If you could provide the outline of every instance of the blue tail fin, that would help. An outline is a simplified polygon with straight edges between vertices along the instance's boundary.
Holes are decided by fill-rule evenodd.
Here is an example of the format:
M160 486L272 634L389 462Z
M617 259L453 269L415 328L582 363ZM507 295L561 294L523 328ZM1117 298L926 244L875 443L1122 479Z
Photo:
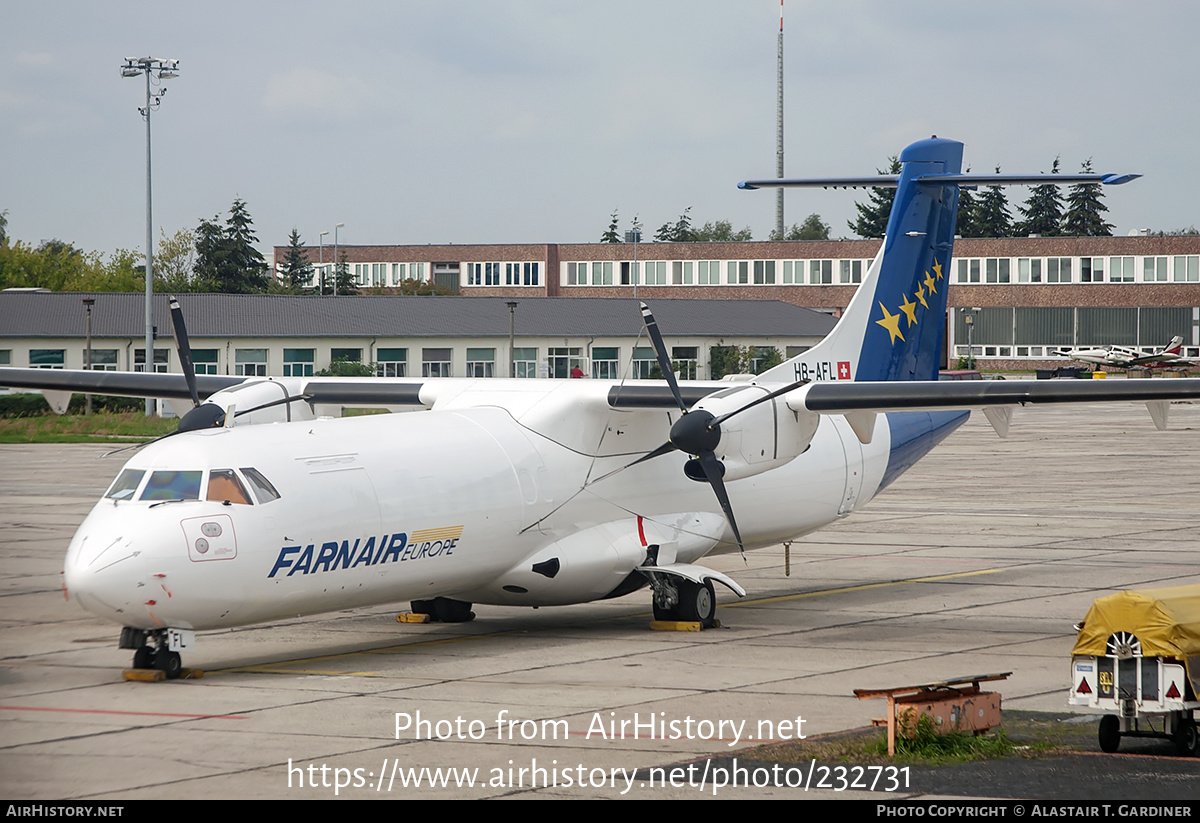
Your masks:
M895 185L897 189L883 245L837 326L819 345L759 377L763 382L801 379L936 380L942 352L950 268L959 190L957 183L939 183L936 177L960 174L963 143L933 137L909 145L900 155L902 170L898 178L875 178L874 184Z

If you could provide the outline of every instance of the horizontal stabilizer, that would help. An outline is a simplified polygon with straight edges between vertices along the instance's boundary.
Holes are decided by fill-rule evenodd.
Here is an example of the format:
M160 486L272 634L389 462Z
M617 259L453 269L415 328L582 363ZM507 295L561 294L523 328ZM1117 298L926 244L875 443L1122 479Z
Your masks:
M957 185L963 187L1023 185L1030 186L1049 184L1067 185L1088 184L1120 185L1139 178L1140 174L1131 173L1127 174L978 174L966 173L941 175L917 175L913 181L919 185ZM859 177L853 177L793 179L785 178L740 181L738 188L748 190L764 188L860 188L897 188L899 181L899 175L875 175Z

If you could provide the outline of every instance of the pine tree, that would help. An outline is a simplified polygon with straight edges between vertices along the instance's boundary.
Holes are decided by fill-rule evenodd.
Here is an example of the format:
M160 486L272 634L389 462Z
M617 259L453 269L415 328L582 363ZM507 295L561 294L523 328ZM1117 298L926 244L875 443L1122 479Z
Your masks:
M313 278L314 268L308 258L308 253L301 240L298 230L294 227L289 237L289 244L279 269L279 274L288 289L295 293L299 293L305 288L309 287Z
M1012 219L1008 209L1006 196L1002 186L988 186L986 191L977 201L974 212L974 227L977 232L976 237L1007 237L1012 235ZM998 165L995 169L996 174L1001 173Z
M615 244L624 242L622 237L619 232L618 223L618 213L615 209L611 216L611 221L609 226L602 236L600 242L605 243Z
M691 228L690 215L691 208L689 205L678 219L675 224L665 223L655 232L655 240L659 242L689 242L695 239L695 231Z
M340 259L335 267L336 286L336 295L358 295L359 291L358 284L351 274L345 249L340 251Z
M1113 225L1106 222L1101 215L1108 210L1102 201L1101 185L1088 183L1071 186L1067 196L1068 207L1063 223L1063 234L1070 236L1112 236ZM1082 164L1081 173L1092 174L1092 163L1090 158Z
M259 240L252 232L252 221L244 201L239 198L232 203L229 216L223 228L218 224L220 216L214 216L212 221L202 220L196 232L196 275L198 280L211 283L216 290L227 293L261 293L266 291L269 281L269 268L261 254L253 245Z
M848 223L850 229L862 238L882 238L885 234L895 195L895 188L872 188L867 204L855 203L859 216L856 221ZM892 156L889 160L888 172L876 169L879 174L899 175L901 171L901 165L898 156Z
M974 192L966 188L961 188L959 194L955 233L959 236L965 238L972 238L981 236L977 228L976 221L977 204ZM971 168L967 167L966 173L970 174Z
M1025 206L1019 209L1025 219L1017 226L1017 233L1023 235L1037 235L1045 237L1059 236L1061 232L1063 209L1061 192L1057 184L1045 184L1033 187ZM1057 174L1059 170L1059 160L1057 156L1052 165L1052 174Z

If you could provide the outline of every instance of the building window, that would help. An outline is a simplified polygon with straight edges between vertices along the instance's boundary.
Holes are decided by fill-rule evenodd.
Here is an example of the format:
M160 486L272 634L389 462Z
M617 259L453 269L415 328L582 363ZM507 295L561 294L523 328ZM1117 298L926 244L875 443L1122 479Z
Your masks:
M31 349L29 353L30 368L53 369L63 369L65 364L65 350L53 350Z
M1042 283L1042 267L1043 261L1039 258L1018 258L1018 282L1027 283Z
M540 274L540 264L536 262L525 262L521 263L505 263L506 285L513 286L539 286Z
M1046 259L1046 282L1051 283L1068 283L1072 282L1071 273L1071 258L1058 258L1052 257Z
M693 281L693 275L694 263L690 261L674 261L672 265L672 285L692 285Z
M985 261L985 278L987 283L997 283L1006 284L1011 282L1011 275L1010 268L1011 260L1008 258L987 258Z
M452 377L451 348L422 348L422 377Z
M235 354L235 376L267 376L268 349L236 349Z
M331 348L331 362L346 362L361 363L362 359L362 348Z
M294 377L312 376L314 372L315 349L300 349L284 348L283 353L283 376Z
M857 284L862 283L863 261L859 260L841 260L839 267L840 271L839 278L839 282L843 284Z
M154 367L153 371L157 373L164 373L168 371L169 365L169 350L154 348ZM134 358L134 372L140 372L145 371L145 348L135 349Z
M538 374L537 364L538 350L535 346L524 348L513 348L512 353L514 376L518 378L536 378Z
M1109 257L1109 276L1110 282L1118 283L1121 282L1134 282L1134 259L1131 255L1127 257Z
M381 377L407 377L407 348L379 348L376 353L377 361L377 375Z
M587 281L588 263L570 262L566 264L567 268L567 285L586 285Z
M809 263L809 283L814 285L823 284L825 285L832 284L832 260L811 260Z
M216 349L192 349L193 363L197 374L207 374L214 375L218 373L218 361L219 351Z
M476 378L489 378L494 377L495 361L495 348L468 348L466 353L467 359L467 369L466 376Z
M0 350L0 366L7 366L11 365L11 357L12 351L7 349L5 350Z
M118 368L118 350L101 350L93 349L91 353L91 362L90 369L102 371L116 371ZM84 354L85 362L88 356L85 348Z
M749 261L727 261L727 284L736 285L745 284L749 284Z
M1200 255L1192 255L1188 256L1175 256L1173 262L1173 280L1176 282L1196 282L1200 281Z
M468 285L477 286L501 286L501 264L497 262L488 263L467 263L468 279Z
M1104 282L1104 257L1085 257L1080 259L1081 282Z
M592 285L601 285L608 286L613 285L613 262L592 262Z
M697 264L697 285L720 285L720 263L717 261L699 261Z
M662 378L661 370L658 364L655 352L652 347L634 347L633 352L631 379L640 379Z
M592 377L598 379L619 379L619 351L617 347L593 347L592 352Z
M1143 282L1166 282L1168 278L1166 257L1144 257Z
M672 367L679 380L696 380L698 369L698 347L674 346L672 350Z

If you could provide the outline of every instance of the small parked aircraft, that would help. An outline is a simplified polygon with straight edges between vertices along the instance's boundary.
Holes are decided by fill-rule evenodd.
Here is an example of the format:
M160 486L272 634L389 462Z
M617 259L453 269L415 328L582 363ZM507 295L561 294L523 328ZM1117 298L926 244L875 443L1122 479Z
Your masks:
M1147 353L1134 348L1117 345L1093 348L1065 348L1054 351L1055 355L1086 363L1117 368L1145 367L1158 368L1174 365L1187 365L1194 362L1182 356L1183 336L1175 335L1167 345L1152 353Z
M1148 401L1163 423L1170 399L1200 397L1200 380L1087 382L1033 381L937 382L960 186L1039 183L1050 178L961 174L962 143L933 137L905 148L900 176L747 183L742 185L883 185L897 189L884 243L840 322L821 344L747 382L677 382L650 308L643 308L644 321L666 381L449 379L248 378L194 375L181 312L173 312L184 375L0 369L0 385L190 399L195 408L182 418L178 432L137 451L77 531L64 560L66 590L87 610L123 627L120 647L135 649L134 666L178 674L195 632L409 599L415 610L445 621L470 620L472 603L543 607L616 597L649 585L656 617L712 624L715 611L714 580L743 596L735 580L698 563L708 553L750 550L795 538L844 517L863 505L966 420L969 408L983 408L999 433L1007 430L1009 405L1122 399ZM327 403L415 408L412 412L338 419L316 417L313 406ZM1130 176L1054 175L1053 182L1122 183Z

